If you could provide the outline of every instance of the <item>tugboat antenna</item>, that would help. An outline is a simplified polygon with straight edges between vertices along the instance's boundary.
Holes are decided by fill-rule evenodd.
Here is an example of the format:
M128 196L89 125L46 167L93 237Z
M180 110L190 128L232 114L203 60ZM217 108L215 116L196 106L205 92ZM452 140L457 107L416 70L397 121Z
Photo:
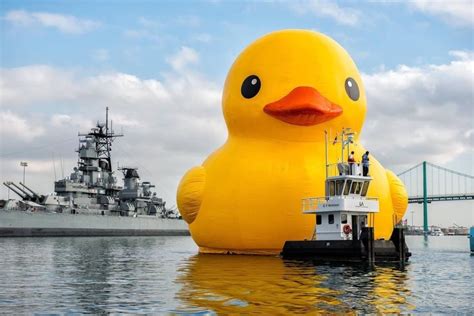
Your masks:
M327 130L323 131L325 132L325 168L326 180L328 177L328 134Z
M341 163L344 163L344 140L345 134L345 130L343 127L341 134Z

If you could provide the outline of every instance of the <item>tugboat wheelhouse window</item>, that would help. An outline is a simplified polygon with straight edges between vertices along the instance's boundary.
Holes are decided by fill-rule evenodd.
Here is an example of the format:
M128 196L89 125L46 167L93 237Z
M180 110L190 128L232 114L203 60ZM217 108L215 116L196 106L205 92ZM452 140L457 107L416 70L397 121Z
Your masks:
M322 223L322 216L321 215L317 215L316 218L316 223L317 225L321 225Z
M357 181L356 181L352 183L351 192L351 194L359 194L361 189L361 182Z
M335 194L335 182L333 181L329 181L329 196L334 196Z
M328 217L328 224L334 224L334 216L333 214L329 214Z
M341 214L341 224L347 224L348 220L347 222L347 214Z
M340 196L341 195L342 195L344 183L344 180L337 180L336 183L336 195Z
M364 198L367 194L368 189L369 185L369 181L364 181L363 188L362 186L361 196L364 196Z
M347 179L346 184L344 188L344 195L348 195L349 193L350 188L351 186L352 180L348 180Z
M351 192L351 194L355 194L355 190L356 188L357 182L353 182L351 186L350 194Z

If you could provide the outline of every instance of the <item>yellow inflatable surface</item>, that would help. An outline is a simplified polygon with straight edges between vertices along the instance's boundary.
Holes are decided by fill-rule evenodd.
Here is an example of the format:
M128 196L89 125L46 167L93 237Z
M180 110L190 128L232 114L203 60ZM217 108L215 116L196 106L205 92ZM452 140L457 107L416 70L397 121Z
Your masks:
M188 171L179 184L177 196L178 207L183 217L189 224L192 236L202 252L227 253L250 253L263 254L280 252L285 241L311 238L315 224L315 216L301 214L301 198L324 196L325 174L325 130L336 133L343 128L350 128L359 135L366 115L366 98L362 80L355 64L347 52L331 38L316 32L301 30L283 30L266 35L248 46L238 57L229 71L223 93L222 106L229 134L226 143L209 156L203 164ZM401 219L407 207L407 194L401 181L391 172L383 168L377 160L371 156L370 174L373 178L367 196L379 198L380 211L375 217L375 237L389 239L395 222ZM337 161L340 155L340 146L329 145L329 161ZM351 147L357 159L366 151L355 137L355 144Z

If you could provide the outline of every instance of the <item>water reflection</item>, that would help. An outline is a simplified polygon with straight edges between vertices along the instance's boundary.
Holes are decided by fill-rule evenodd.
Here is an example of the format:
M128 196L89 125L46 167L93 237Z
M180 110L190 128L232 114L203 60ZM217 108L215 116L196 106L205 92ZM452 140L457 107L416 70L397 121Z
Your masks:
M363 268L359 266L332 266L293 261L285 261L278 257L206 255L202 254L191 257L183 263L179 270L180 275L176 280L183 286L176 296L182 307L194 307L225 314L232 313L290 314L301 313L351 313L355 311L373 313L399 313L415 308L405 302L409 292L406 285L406 272L389 267L378 267L373 270Z
M68 298L66 306L57 306L58 308L66 308L71 306L70 302L75 301L78 307L68 312L94 313L107 311L122 312L155 312L163 302L160 298L155 297L156 290L161 288L159 264L155 263L152 250L157 249L164 243L158 239L120 238L110 239L96 239L85 240L72 239L58 240L58 252L55 262L55 275L59 278L63 277L65 281L61 287L70 290L67 294L62 296ZM58 257L66 251L70 255L66 263ZM156 277L154 281L145 277L146 275Z
M104 239L95 241L92 245L77 239L57 239L53 245L53 254L54 258L53 262L54 272L57 278L64 280L63 286L69 290L68 296L81 303L87 302L87 304L78 304L85 307L80 312L95 312L101 307L106 306L107 302L107 294L110 292L112 285L109 281L111 272L109 268L111 263L111 243ZM61 257L66 249L66 253L75 253L69 259L66 266Z

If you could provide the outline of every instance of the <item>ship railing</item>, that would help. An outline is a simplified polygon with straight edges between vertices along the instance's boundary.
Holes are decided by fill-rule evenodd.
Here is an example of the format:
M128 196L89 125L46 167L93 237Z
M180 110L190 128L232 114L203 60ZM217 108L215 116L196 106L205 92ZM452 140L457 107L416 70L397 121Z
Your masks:
M362 176L362 164L359 162L355 162L352 164L347 163L349 162L338 162L336 163L328 164L327 169L327 171L328 177L332 177L344 175L353 175Z
M303 213L316 210L320 204L324 203L328 201L329 197L313 197L309 198L306 198L302 199L302 209Z

